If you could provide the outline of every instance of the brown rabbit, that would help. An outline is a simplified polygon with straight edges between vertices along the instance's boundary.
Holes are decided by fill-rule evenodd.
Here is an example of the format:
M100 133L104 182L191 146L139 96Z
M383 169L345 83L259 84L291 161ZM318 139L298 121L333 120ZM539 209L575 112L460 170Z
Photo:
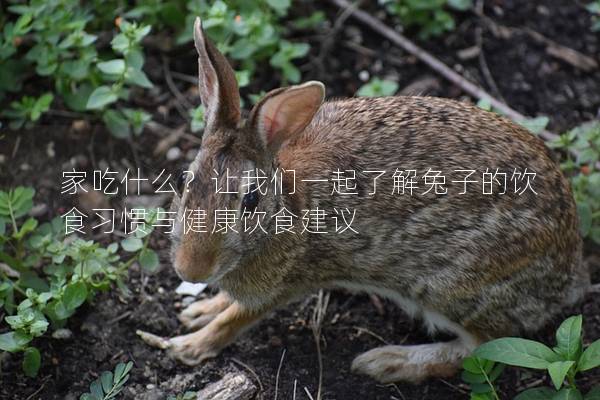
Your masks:
M427 377L452 375L477 345L494 337L533 331L544 325L564 307L582 298L589 283L589 274L582 264L576 209L569 185L541 140L503 117L468 104L440 98L412 97L356 98L324 102L324 85L315 81L271 91L254 108L246 121L241 119L238 86L228 62L204 34L198 18L194 33L199 59L200 94L206 113L206 127L199 153L189 168L196 175L188 190L175 197L172 208L178 215L173 235L172 260L177 273L187 281L205 281L221 289L216 297L194 303L180 315L184 324L197 331L158 342L176 358L191 366L215 355L252 324L279 305L322 288L341 288L371 292L393 300L411 315L420 316L431 331L439 329L457 335L453 341L410 346L386 346L370 350L354 359L352 369L386 383L401 380L418 382ZM350 231L322 234L291 232L274 234L274 218L261 221L265 231L246 233L240 228L242 210L274 214L284 208L299 217L308 209L357 210ZM214 173L239 176L257 167L271 177L277 169L295 170L294 183L286 173L282 193L215 194ZM390 190L394 171L417 170L419 177L431 169L445 172L447 193L426 192L401 195ZM496 192L483 195L480 176L471 176L467 185L464 170L497 171L535 171L530 189L518 193L495 179ZM237 230L220 233L184 231L185 210L205 209L207 227L213 227L216 210L238 210ZM331 182L306 181L329 178L336 171L356 170L356 195L332 193ZM387 171L377 183L375 195L372 171Z

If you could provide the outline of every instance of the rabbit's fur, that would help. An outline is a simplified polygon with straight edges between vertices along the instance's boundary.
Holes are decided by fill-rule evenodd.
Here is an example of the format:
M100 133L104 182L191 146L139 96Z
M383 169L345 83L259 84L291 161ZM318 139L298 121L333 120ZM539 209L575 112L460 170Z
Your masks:
M344 288L374 292L398 302L409 313L422 316L432 330L439 328L458 335L455 341L414 346L387 346L366 352L354 361L353 368L384 382L403 380L417 382L427 377L453 374L460 363L478 344L490 338L535 330L585 293L590 278L581 261L582 242L578 230L576 209L569 185L541 140L505 118L465 103L445 99L422 97L354 98L322 103L325 88L317 81L270 92L253 110L246 122L240 118L238 89L227 61L204 36L198 20L194 34L199 55L201 93L207 124L199 154L189 168L196 175L187 192L175 198L172 209L178 213L172 249L174 267L185 280L208 281L222 290L215 298L196 303L181 315L183 322L199 331L169 340L172 354L190 365L214 355L246 327L277 306L321 288ZM293 183L286 177L282 194L261 195L256 210L267 212L262 224L267 232L243 233L238 223L238 232L210 233L215 209L241 210L242 195L215 194L214 172L239 176L258 167L271 177L276 168L296 171L295 194L287 195ZM317 234L274 234L274 218L268 218L284 207L299 217L305 209L356 209L352 232ZM465 178L454 170L476 170L481 183L481 171L498 169L536 172L532 188L517 196L510 186L506 194L482 195L481 186L469 186L463 195L462 183L451 183ZM423 194L423 183L413 195L392 194L390 174L397 170L417 170L420 177L430 168L444 172L448 194ZM331 183L305 182L301 179L328 179L337 170L356 170L357 195L332 194ZM184 209L206 209L209 233L183 232ZM363 171L385 171L377 185L377 194L371 195L374 176Z

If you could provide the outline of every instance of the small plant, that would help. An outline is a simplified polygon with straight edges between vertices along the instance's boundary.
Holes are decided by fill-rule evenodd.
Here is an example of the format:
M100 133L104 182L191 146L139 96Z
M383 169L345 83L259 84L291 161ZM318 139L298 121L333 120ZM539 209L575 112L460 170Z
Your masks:
M97 292L109 290L113 284L117 285L125 295L129 293L124 282L129 267L136 261L147 271L154 271L158 265L158 258L155 252L147 247L157 212L149 212L146 221L140 221L140 225L133 235L120 242L123 250L132 254L129 259L123 261L117 253L120 243L112 243L105 247L91 240L84 240L74 235L65 236L64 220L59 217L40 225L35 218L26 217L33 205L34 189L19 187L13 190L0 192L0 305L8 315L4 319L7 325L0 325L4 333L0 334L0 350L15 353L24 352L23 371L29 376L36 376L41 363L40 353L32 344L34 339L45 334L49 328L61 328L77 309L87 301L92 300Z
M11 128L30 127L48 107L52 98L41 96L50 86L57 105L85 114L83 118L99 118L114 136L122 138L140 134L151 115L141 110L126 107L132 88L148 89L153 85L143 71L144 59L142 41L149 33L153 24L157 30L175 30L167 36L176 37L176 44L181 45L191 42L195 15L201 17L206 31L222 52L234 62L239 86L246 87L258 71L257 66L267 62L278 72L283 83L300 81L300 72L293 62L309 53L309 44L283 40L287 31L280 21L286 18L291 5L291 0L262 0L251 2L235 0L208 2L193 0L177 0L166 2L139 0L130 3L114 0L82 2L75 0L48 1L30 0L19 2L14 1L7 7L8 13L0 15L0 68L0 103L24 90L31 91L28 96L9 104L0 104L0 109L7 109L1 115L9 119ZM292 21L300 30L323 22L324 13L316 13L309 17ZM109 47L97 38L114 36ZM113 33L115 25L120 32Z
M374 77L367 83L362 86L357 92L357 96L362 97L369 97L392 96L397 92L398 88L398 83L390 80L383 80L377 77Z
M8 126L12 129L20 129L24 124L26 128L31 128L36 121L38 121L42 114L48 111L53 100L54 96L50 93L46 93L38 98L23 96L20 101L14 101L10 103L11 108L3 111L0 115L8 117L11 121Z
M472 400L500 400L495 388L494 383L504 370L504 364L498 363L473 356L465 359L463 363L463 371L461 376L463 380L470 385Z
M545 116L541 116L533 118L528 118L524 120L518 121L514 121L524 127L534 134L538 135L545 130L549 122L549 118ZM491 111L495 112L499 114L504 114L499 110L498 110L492 106L488 99L480 99L477 104L478 107L483 109L487 111Z
M473 7L472 0L379 0L379 3L385 7L388 13L398 18L399 22L407 28L415 27L419 29L419 38L426 39L432 36L439 36L445 32L454 30L455 26L455 22L454 18L448 9L460 11L465 11Z
M198 132L204 128L204 107L201 105L197 107L189 111L189 112L191 119L191 131L194 133Z
M483 344L473 352L473 356L466 359L464 363L463 379L471 385L472 392L471 399L486 400L500 400L493 384L502 371L501 364L533 369L547 370L554 387L530 388L520 393L514 400L560 400L565 399L596 400L600 394L600 387L593 388L585 397L575 383L578 374L600 366L600 340L595 341L584 349L582 335L582 315L569 317L561 324L556 333L556 346L552 348L535 341L521 338L511 337L497 339Z
M551 148L563 150L567 158L561 163L561 167L570 177L572 189L577 202L580 221L580 229L583 236L588 237L596 243L600 243L600 171L595 167L600 159L600 122L593 121L581 125L567 132L548 144ZM580 155L576 158L571 157L571 151L575 151Z
M593 15L592 20L592 28L591 26L592 31L596 32L600 31L600 0L595 0L594 2L590 3L586 6L587 10Z
M0 37L0 101L9 93L21 92L24 81L33 77L46 78L56 91L37 98L25 95L20 101L13 101L10 109L1 114L11 120L10 127L14 129L22 128L24 122L36 122L43 111L47 111L55 93L69 108L75 111L100 110L102 118L112 133L119 137L128 136L130 130L141 131L139 125L147 121L147 114L129 113L124 110L106 110L108 106L120 99L127 99L132 86L147 88L153 86L142 70L144 60L139 43L148 33L151 27L117 18L117 24L121 32L115 36L111 43L114 54L121 57L103 61L96 46L98 34L88 33L92 20L100 25L104 25L106 18L94 18L94 8L82 5L77 0L53 1L47 2L32 0L8 6L8 11L19 16L15 22L8 22ZM37 81L35 87L44 87ZM28 41L22 40L26 34Z
M119 363L115 368L114 373L110 371L104 371L99 378L93 381L90 385L90 393L85 393L80 396L80 400L107 400L114 399L121 391L129 378L129 373L134 365L132 361L125 363Z

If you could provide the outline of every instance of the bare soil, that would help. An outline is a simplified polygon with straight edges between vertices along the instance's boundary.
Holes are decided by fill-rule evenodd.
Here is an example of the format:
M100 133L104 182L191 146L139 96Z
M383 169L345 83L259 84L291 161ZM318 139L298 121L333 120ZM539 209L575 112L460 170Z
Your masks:
M192 369L171 361L164 352L146 346L135 334L136 328L171 337L183 332L176 316L184 300L173 292L179 281L168 262L168 238L156 235L152 245L160 251L163 268L154 276L143 276L138 269L131 269L129 285L134 295L126 300L115 291L105 293L79 311L68 324L74 336L66 340L42 338L37 341L44 361L37 379L23 377L20 356L4 355L0 361L0 399L76 399L102 371L112 369L118 361L133 360L135 365L122 399L163 399L168 394L199 389L230 371L245 371L261 389L258 398L273 399L277 390L279 399L297 399L307 398L304 388L316 395L319 371L316 347L309 322L316 297L291 304L269 316L218 357ZM500 26L519 28L510 38L501 36L472 12L459 16L455 32L419 44L520 111L530 116L547 115L551 118L550 130L560 132L600 115L600 70L584 71L550 55L545 46L525 32L526 28L597 59L600 52L600 36L590 31L590 16L580 3L567 0L522 1L512 0L489 0L483 12ZM130 142L113 139L98 122L82 123L55 113L44 118L42 126L33 130L13 133L0 140L0 152L6 159L0 166L0 186L33 185L37 190L36 203L48 205L42 219L61 214L78 201L60 193L61 172L74 167L90 171L106 164L118 169L137 165L148 175L164 169L174 172L185 164L184 158L174 162L152 154L162 135L149 132ZM323 399L468 399L467 388L458 377L446 380L432 380L419 385L381 385L365 377L352 374L348 368L355 355L385 343L417 344L432 341L418 321L412 321L394 305L383 300L381 305L368 296L333 291L323 328ZM294 38L312 43L311 54L301 68L305 78L325 81L329 96L351 96L362 84L360 73L396 79L406 94L423 94L456 98L464 96L460 89L442 80L420 62L349 18L335 31L329 25L318 31L293 31ZM176 110L176 100L166 84L160 54L150 52L147 71L157 86L148 96L133 96L133 102L154 114L154 120L174 129L186 122ZM546 376L508 367L500 381L501 398L511 398L520 390L533 385L550 384ZM564 316L582 312L587 343L600 337L600 296L589 294L581 305L565 311ZM171 49L167 54L172 71L194 76L196 59L191 46ZM593 271L593 282L600 283L600 249L588 243L585 256ZM273 73L266 68L247 91L269 90L277 83ZM193 85L180 79L174 83L192 105L200 102ZM532 338L552 344L559 318ZM580 380L584 390L600 382L600 372L591 372ZM314 3L302 2L293 13L306 16L315 9ZM186 153L198 145L183 137L175 144ZM476 46L479 34L483 43L481 57L463 50ZM338 10L320 1L331 21L339 17ZM385 19L374 4L369 11ZM481 71L489 69L492 80Z

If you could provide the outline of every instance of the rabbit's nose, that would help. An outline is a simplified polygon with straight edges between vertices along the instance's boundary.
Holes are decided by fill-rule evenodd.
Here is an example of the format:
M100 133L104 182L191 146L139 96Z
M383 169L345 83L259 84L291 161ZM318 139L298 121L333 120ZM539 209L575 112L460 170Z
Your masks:
M173 262L173 264L177 274L182 280L195 283L206 281L212 274L215 262L215 258L209 254L201 254L197 251L191 251L182 246L180 246L175 252Z

